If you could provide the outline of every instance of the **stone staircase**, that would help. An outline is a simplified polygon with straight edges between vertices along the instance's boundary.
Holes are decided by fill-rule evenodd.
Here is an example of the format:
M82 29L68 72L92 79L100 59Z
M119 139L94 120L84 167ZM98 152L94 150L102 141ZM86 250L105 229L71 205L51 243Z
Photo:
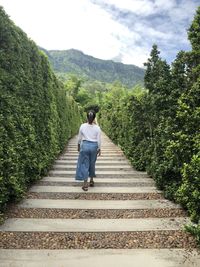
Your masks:
M55 162L48 176L32 186L25 200L18 204L10 207L7 213L7 218L4 224L0 226L0 267L15 266L41 266L94 267L98 266L111 267L128 266L143 267L175 267L179 266L190 267L200 267L200 258L194 238L183 230L183 225L189 222L186 212L179 206L163 198L162 192L156 189L153 180L144 172L137 172L132 168L120 149L111 142L104 134L103 136L102 156L98 158L96 166L97 174L95 181L95 187L90 187L88 192L82 191L80 182L76 182L74 178L77 159L77 152L76 137L70 140L65 152Z

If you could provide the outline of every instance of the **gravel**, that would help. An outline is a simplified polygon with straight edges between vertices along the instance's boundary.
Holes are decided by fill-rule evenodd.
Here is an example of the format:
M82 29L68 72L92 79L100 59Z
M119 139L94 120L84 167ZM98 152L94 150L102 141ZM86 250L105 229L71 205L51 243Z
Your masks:
M188 233L181 231L145 231L141 232L122 232L86 233L55 233L49 232L0 232L0 248L7 249L101 249L99 248L109 249L113 248L118 249L122 249L126 248L130 249L135 248L185 248L187 249L196 248L196 243L193 237Z
M95 233L91 232L68 232L64 233L58 232L0 232L0 248L3 249L104 249L115 249L152 248L181 248L188 249L197 248L197 244L194 237L191 234L181 230L174 231L170 230L161 230L157 231L145 231L123 232L99 232ZM137 209L131 210L127 209L121 210L96 210L84 209L80 210L72 209L66 209L20 208L16 205L10 204L5 215L5 219L10 218L47 218L52 219L56 218L65 219L112 219L151 218L155 218L178 217L187 216L186 212L182 209L165 208L163 209ZM28 192L25 198L32 199L68 199L105 200L149 200L164 199L163 193L91 193L90 190L85 194L80 187L80 193L51 193L43 192L39 193L33 192ZM124 186L151 186L153 183L108 183L96 184L100 187L105 186L119 187ZM35 184L43 185L58 186L82 186L75 182L56 182L40 181ZM145 172L135 172L134 177L149 177ZM123 175L117 175L117 177L126 177L127 172L125 170ZM60 156L67 152L67 146ZM114 175L110 177L116 178Z
M185 211L181 209L154 209L148 210L150 209L129 210L123 209L125 210L91 210L85 209L81 210L71 209L56 209L36 208L26 209L28 208L23 208L12 207L6 214L6 218L46 218L79 219L115 219L122 218L120 219L143 218L150 218L183 217L187 216Z
M147 199L151 200L158 199L163 199L163 197L162 193L113 193L115 194L109 193L88 193L90 192L84 193L59 193L43 192L39 193L33 192L29 192L26 197L30 199L77 199L96 200L132 200Z

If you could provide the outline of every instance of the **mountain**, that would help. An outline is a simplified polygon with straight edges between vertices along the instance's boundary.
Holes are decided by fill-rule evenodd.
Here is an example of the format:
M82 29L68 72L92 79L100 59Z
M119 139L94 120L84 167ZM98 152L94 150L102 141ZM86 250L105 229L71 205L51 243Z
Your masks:
M65 79L67 74L72 73L85 78L87 80L97 80L102 82L111 83L117 80L126 86L131 87L138 83L143 84L144 74L145 70L134 65L128 65L121 63L115 62L111 60L106 60L98 59L88 55L86 55L82 52L74 49L66 50L47 50L39 48L46 53L53 68L57 75Z

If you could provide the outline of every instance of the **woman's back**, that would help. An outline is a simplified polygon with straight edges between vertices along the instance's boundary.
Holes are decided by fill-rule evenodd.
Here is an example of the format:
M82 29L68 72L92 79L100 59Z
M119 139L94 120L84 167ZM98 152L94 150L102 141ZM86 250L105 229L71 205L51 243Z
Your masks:
M95 124L83 123L80 128L80 133L82 137L82 140L85 140L95 142L99 142L100 134L100 127Z

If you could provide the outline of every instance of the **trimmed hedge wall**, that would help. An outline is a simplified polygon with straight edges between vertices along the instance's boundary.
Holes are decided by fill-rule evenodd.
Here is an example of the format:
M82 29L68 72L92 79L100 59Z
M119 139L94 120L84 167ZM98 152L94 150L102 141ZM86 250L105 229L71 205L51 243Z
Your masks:
M192 45L192 49L189 53L181 51L171 66L159 57L159 52L156 45L154 45L147 63L146 62L145 85L147 90L139 94L129 93L125 95L121 89L121 96L118 91L108 92L104 97L104 103L99 117L99 121L102 127L115 143L119 144L123 149L135 168L139 170L146 170L154 179L158 187L164 191L167 198L174 200L182 204L188 211L193 221L197 223L197 227L189 229L198 236L198 242L200 239L200 34L200 6L188 32L189 39Z
M81 119L80 113L77 105L72 98L67 97L63 84L58 81L50 67L49 63L46 57L37 47L34 42L28 39L25 33L12 22L0 6L0 111L0 210L3 210L9 200L17 200L23 195L30 183L38 179L43 175L47 173L49 167L58 153L62 151L67 140L77 132Z

